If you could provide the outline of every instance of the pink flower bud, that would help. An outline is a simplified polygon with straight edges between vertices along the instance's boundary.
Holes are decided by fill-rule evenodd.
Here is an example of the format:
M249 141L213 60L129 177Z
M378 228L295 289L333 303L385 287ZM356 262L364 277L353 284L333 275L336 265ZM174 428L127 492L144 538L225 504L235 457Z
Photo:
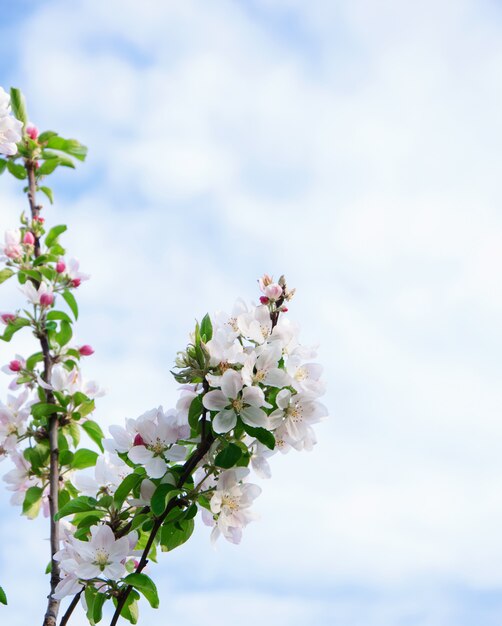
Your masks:
M80 355L85 356L89 356L93 354L94 352L93 348L89 345L87 344L80 347L79 350Z
M56 264L55 268L57 273L61 273L60 274L64 272L66 268L66 265L64 261L63 260L59 260Z
M81 279L79 278L74 278L76 279L72 279L71 282L72 287L77 288L79 287L81 283Z
M39 132L35 125L28 125L26 128L26 134L34 141L36 141L39 135Z
M260 300L261 304L265 305L269 303L269 298L265 296L260 296Z
M33 234L29 231L27 231L24 236L23 239L23 244L28 245L34 245L35 243L35 238Z
M54 300L54 295L51 293L43 293L40 297L40 305L46 307L47 307L53 304Z
M283 306L282 308L281 306L281 311L284 313L288 312L289 309L288 308Z
M21 370L22 366L21 362L19 360L15 359L16 360L12 360L9 364L9 369L13 372L18 372Z
M35 161L35 169L39 169L40 168L40 164L39 161Z
M45 218L38 215L36 215L35 217L34 215L33 221L35 221L41 224L43 224L45 222Z
M15 314L7 313L3 313L5 314L1 314L0 318L3 323L7 325L7 324L12 323L16 320L16 316Z
M145 443L141 435L138 432L135 437L133 443L134 446L138 446L145 445Z
M272 300L276 300L283 296L283 290L281 286L280 285L276 283L272 283L272 284L266 286L263 290L265 294L268 298Z

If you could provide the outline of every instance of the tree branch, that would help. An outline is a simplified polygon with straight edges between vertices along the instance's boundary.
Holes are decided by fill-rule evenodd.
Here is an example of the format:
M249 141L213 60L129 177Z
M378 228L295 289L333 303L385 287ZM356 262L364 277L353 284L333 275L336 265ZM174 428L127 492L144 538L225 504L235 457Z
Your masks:
M54 555L59 549L59 522L55 521L55 516L58 511L59 481L58 418L56 413L49 417L48 432L50 451L49 482L50 535L51 565L50 592L48 596L48 604L44 619L43 626L56 626L56 624L60 601L53 598L53 594L60 579L60 572L59 563L54 560ZM36 189L35 162L31 160L26 160L25 164L28 180L28 190L27 194L31 213L32 220L38 217L42 207L36 203ZM45 329L41 329L39 337L43 355L44 370L42 377L49 385L50 383L53 362ZM40 239L33 233L35 237L34 253L36 257L40 256ZM55 400L51 390L45 390L46 402L50 404L55 404Z
M177 487L181 489L186 481L209 450L214 440L214 435L210 432L201 441L191 457L185 463L180 477L177 482ZM177 497L168 503L164 512L155 522L142 555L139 563L135 571L139 573L144 569L148 562L148 556L157 535L164 521L168 515L179 503ZM109 626L116 626L119 617L132 588L131 586L127 586L121 594L118 600L116 609ZM204 409L202 420L205 425L207 411Z

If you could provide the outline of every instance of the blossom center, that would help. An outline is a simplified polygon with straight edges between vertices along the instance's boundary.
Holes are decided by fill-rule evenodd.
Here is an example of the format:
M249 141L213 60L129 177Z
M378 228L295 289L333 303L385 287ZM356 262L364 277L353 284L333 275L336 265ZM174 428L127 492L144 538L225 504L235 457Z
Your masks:
M163 453L167 448L167 447L164 442L159 439L161 438L157 438L154 443L148 445L148 447L154 454L158 455Z
M229 494L225 494L222 498L221 505L231 511L235 511L239 509L239 505L237 499Z
M109 554L103 549L97 549L95 552L95 557L94 564L96 565L103 571L108 564L109 562Z
M238 413L241 411L242 411L244 404L242 399L238 398L232 401L232 406L237 413Z

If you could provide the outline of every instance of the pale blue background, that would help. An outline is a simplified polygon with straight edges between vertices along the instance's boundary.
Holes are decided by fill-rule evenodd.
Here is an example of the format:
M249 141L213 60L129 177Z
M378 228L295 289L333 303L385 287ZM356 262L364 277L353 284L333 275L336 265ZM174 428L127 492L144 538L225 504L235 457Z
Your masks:
M33 123L79 138L90 146L89 161L76 172L64 171L53 177L57 203L46 211L48 222L69 222L67 242L93 280L80 288L81 314L77 341L94 344L96 355L85 363L85 372L110 390L96 413L104 425L134 416L159 403L173 404L177 389L169 374L176 350L183 347L194 318L218 308L230 309L235 297L256 298L256 279L262 272L285 273L299 292L289 314L301 323L305 342L320 343L329 389L326 399L332 417L318 428L319 444L313 453L274 458L273 476L256 505L262 520L247 528L242 545L210 547L206 528L200 528L191 543L150 568L163 595L158 614L142 605L143 623L238 626L499 626L502 621L502 469L501 312L502 213L500 208L502 59L502 15L499 3L486 0L350 1L259 0L244 2L89 0L5 1L0 4L0 84L20 86L26 94ZM39 622L46 592L47 523L19 518L2 489L0 580L9 593L10 607L0 609L2 622L17 626ZM12 227L24 205L17 181L2 177L0 189L0 228ZM34 349L28 337L0 348L1 362ZM15 285L3 285L0 309L22 304Z

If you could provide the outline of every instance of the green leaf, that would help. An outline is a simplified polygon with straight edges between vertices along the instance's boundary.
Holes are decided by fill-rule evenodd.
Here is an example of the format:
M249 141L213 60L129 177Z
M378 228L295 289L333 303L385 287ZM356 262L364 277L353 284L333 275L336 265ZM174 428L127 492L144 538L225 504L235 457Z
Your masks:
M163 551L170 551L186 542L190 537L194 529L194 519L186 519L162 525L161 533L161 539L160 541Z
M55 334L55 338L58 344L62 347L68 343L71 339L73 334L71 323L65 321L61 321L60 326L60 331Z
M68 290L65 290L62 294L63 297L67 303L73 314L76 321L78 318L78 306L75 298L72 293Z
M98 457L97 453L91 450L85 448L81 448L75 452L73 462L73 468L78 469L82 469L95 466Z
M42 186L38 189L40 189L40 191L44 193L49 200L52 205L54 202L54 197L52 189L46 186Z
M4 172L7 165L7 161L3 159L0 159L0 174L2 174Z
M200 334L204 342L206 343L212 339L213 331L212 323L208 313L206 314L202 320L200 326Z
M34 486L29 488L26 492L25 497L23 503L22 513L30 519L36 518L40 509L43 490L39 487Z
M13 276L15 272L11 269L9 268L5 268L1 270L0 271L0 284L4 282L12 276Z
M217 454L215 460L215 465L222 468L228 469L236 465L242 455L242 450L237 444L229 443L226 447Z
M47 314L46 319L49 320L61 320L67 322L71 324L72 322L71 318L64 312L56 310L52 310Z
M53 136L57 136L57 133L49 130L50 131L45 131L39 135L38 140L39 143L42 144L48 141L49 138Z
M102 609L103 605L107 599L107 596L103 593L98 592L91 584L85 588L85 597L87 608L86 615L92 625L99 623L102 618Z
M95 402L93 399L85 402L81 404L79 411L81 417L85 417L94 411L95 407Z
M158 608L159 604L159 600L156 587L152 580L147 575L140 573L132 573L125 577L124 582L133 587L143 594L153 608Z
M23 165L17 164L12 161L7 161L7 168L12 175L18 179L22 180L26 179L27 175L26 169Z
M119 511L123 503L131 491L144 479L143 475L132 473L125 477L124 479L115 491L114 498L115 506Z
M25 98L20 89L16 88L11 88L10 91L11 105L12 111L15 117L23 123L23 126L26 126L28 122L28 116L26 106Z
M67 230L67 225L58 225L51 228L47 234L45 238L45 245L49 248L55 243L60 234L61 234Z
M1 586L0 589L0 603L7 605L7 599L6 594L3 588Z
M104 434L100 426L95 422L91 420L82 423L82 427L94 443L96 443L103 453L104 450L102 443L102 439L104 438Z
M52 149L61 151L71 155L80 160L84 161L87 154L87 148L74 139L65 139L59 136L52 136L47 143L47 147Z
M96 499L85 496L79 496L69 502L56 514L55 519L58 520L66 516L81 512L92 511L95 509L97 503Z
M189 408L188 419L189 425L195 430L198 428L199 419L203 412L204 408L202 402L202 395L197 395L192 401Z
M127 598L125 603L121 611L121 616L132 624L137 624L138 620L139 613L138 608L138 601L140 597L138 593L133 589ZM113 598L114 605L117 606L117 602L116 598Z
M38 168L37 173L38 176L45 176L50 174L57 168L60 163L58 158L49 158L43 162L41 166Z
M26 368L29 370L33 370L33 369L37 363L43 361L44 356L42 352L37 352L32 355L27 359L26 364Z
M64 466L67 465L72 465L74 457L74 453L69 450L65 450L60 453L59 458L60 465Z
M253 437L273 451L275 447L275 440L274 436L271 432L264 428L255 428L244 424L244 429L247 434Z
M31 412L34 418L39 418L51 415L55 413L61 412L65 413L65 408L55 404L39 402L31 406Z
M9 342L15 333L19 331L22 328L30 325L30 321L26 319L22 318L18 318L13 322L8 324L5 330L3 335L1 337L2 340Z
M165 483L161 483L157 488L153 494L151 500L151 504L150 504L152 513L156 516L160 516L164 513L166 506L166 500L168 501L180 494L180 490L173 485Z

